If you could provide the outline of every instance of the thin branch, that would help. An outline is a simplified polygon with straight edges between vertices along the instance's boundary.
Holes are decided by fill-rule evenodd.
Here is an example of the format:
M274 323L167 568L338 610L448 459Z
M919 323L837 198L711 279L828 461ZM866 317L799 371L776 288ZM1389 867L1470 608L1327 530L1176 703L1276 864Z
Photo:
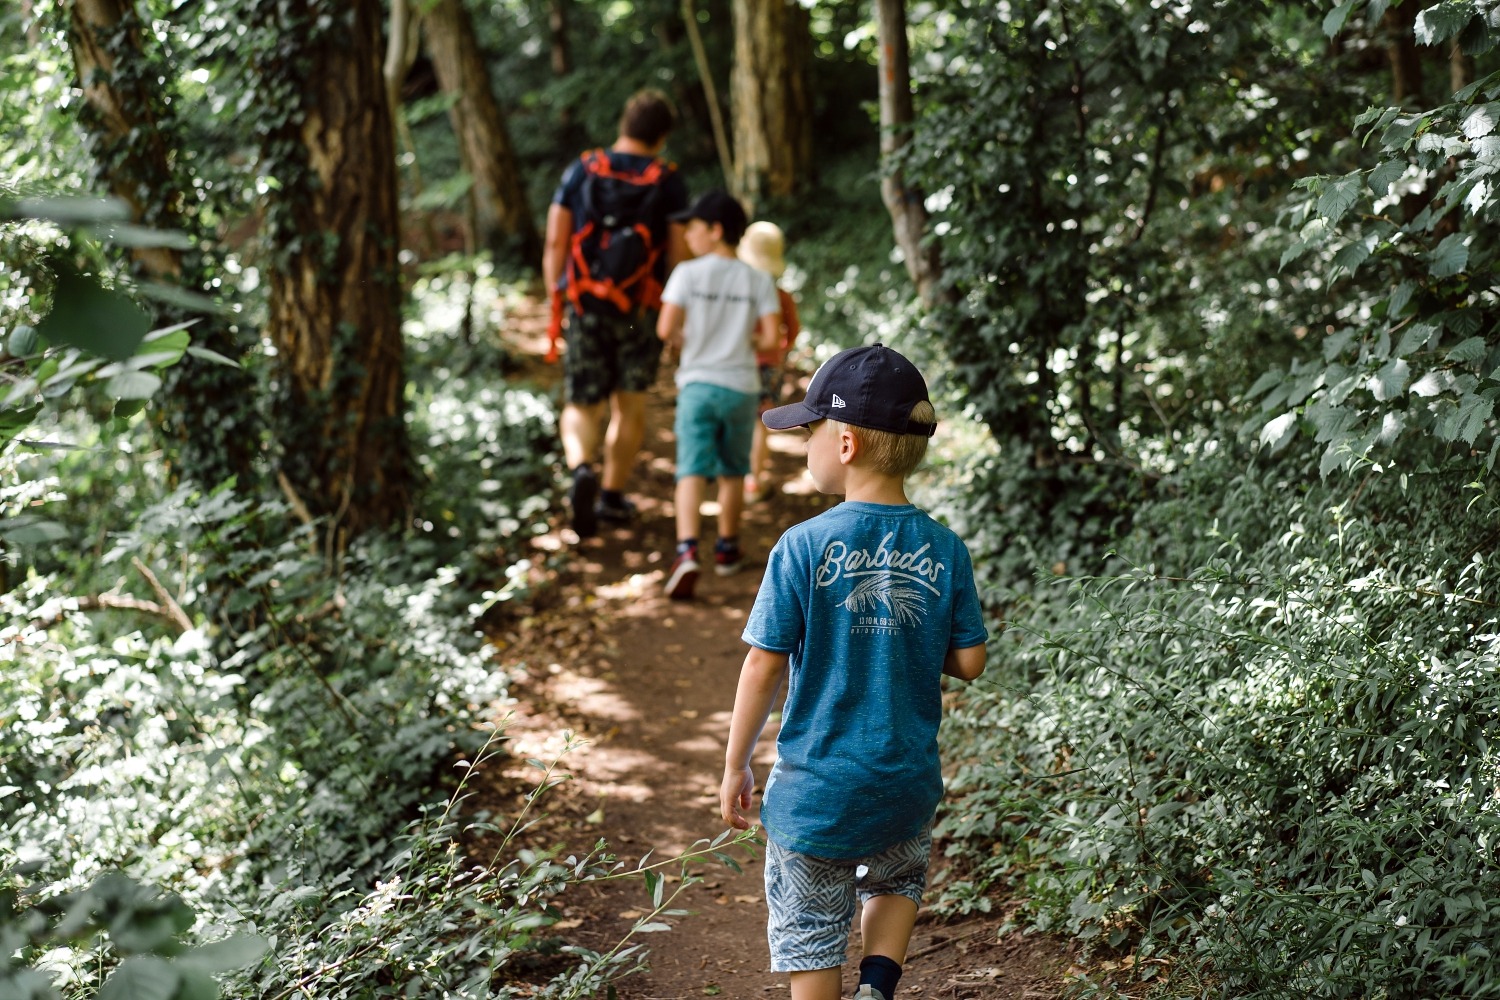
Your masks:
M181 632L191 631L194 625L177 602L160 582L153 572L137 557L132 556L132 564L146 580L163 604L169 617L178 627Z
M682 0L682 14L704 90L716 145L726 186L740 194L720 108L719 101L710 66L698 27L694 0Z
M191 628L190 624L184 627L181 620L172 613L172 609L153 602L127 595L105 593L80 597L72 599L78 611L107 610L129 610L160 618L184 630ZM66 617L68 611L76 608L69 608L45 619L33 619L29 625L40 631L46 631L60 624ZM19 641L20 636L10 636L5 642L10 643ZM179 607L176 614L182 614Z
M294 512L304 524L309 525L314 521L313 516L294 488L284 471L277 470L277 481Z

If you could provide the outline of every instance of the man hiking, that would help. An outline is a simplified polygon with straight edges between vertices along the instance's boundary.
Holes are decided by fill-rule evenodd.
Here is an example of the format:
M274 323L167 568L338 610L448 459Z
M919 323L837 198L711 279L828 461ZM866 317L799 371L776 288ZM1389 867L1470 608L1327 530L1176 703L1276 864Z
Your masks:
M677 117L670 100L652 88L634 94L625 105L615 143L608 149L587 151L564 172L549 209L542 275L557 308L566 302L565 398L559 432L572 481L568 493L571 527L582 538L597 534L599 520L628 524L636 508L623 494L645 433L646 393L657 377L662 346L654 331L661 290L671 266L686 255L681 226L667 218L687 205L687 189L675 167L659 157ZM602 472L593 468L602 451Z

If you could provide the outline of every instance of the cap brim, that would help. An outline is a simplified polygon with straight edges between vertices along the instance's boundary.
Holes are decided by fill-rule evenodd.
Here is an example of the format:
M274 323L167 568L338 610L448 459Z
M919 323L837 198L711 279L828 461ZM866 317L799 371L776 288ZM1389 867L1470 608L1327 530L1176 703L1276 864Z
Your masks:
M823 416L802 402L772 408L763 413L761 419L765 426L771 429L782 430L804 426L823 419Z
M686 222L690 221L694 218L698 217L691 207L670 214L666 217L671 221L676 222Z

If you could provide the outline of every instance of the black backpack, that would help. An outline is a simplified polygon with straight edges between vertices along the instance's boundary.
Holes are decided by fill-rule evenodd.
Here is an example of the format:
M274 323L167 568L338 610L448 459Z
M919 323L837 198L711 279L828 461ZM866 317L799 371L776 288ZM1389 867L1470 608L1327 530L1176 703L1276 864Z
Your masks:
M657 276L657 264L664 250L652 225L658 225L665 236L664 214L660 206L663 195L663 181L677 168L656 158L640 173L619 172L611 165L607 151L596 148L581 157L586 172L581 189L581 226L576 226L570 245L567 267L567 295L577 311L608 312L623 316L633 314L645 308L659 308L662 286Z

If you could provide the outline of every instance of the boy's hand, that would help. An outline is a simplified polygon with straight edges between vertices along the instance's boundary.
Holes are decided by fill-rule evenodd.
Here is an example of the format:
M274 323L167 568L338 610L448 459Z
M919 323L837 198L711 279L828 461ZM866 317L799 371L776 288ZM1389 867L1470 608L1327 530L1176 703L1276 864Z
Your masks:
M754 785L754 779L751 767L747 765L737 770L726 769L721 786L720 799L722 819L732 828L742 830L749 830L752 824L746 814L751 806L751 797Z

